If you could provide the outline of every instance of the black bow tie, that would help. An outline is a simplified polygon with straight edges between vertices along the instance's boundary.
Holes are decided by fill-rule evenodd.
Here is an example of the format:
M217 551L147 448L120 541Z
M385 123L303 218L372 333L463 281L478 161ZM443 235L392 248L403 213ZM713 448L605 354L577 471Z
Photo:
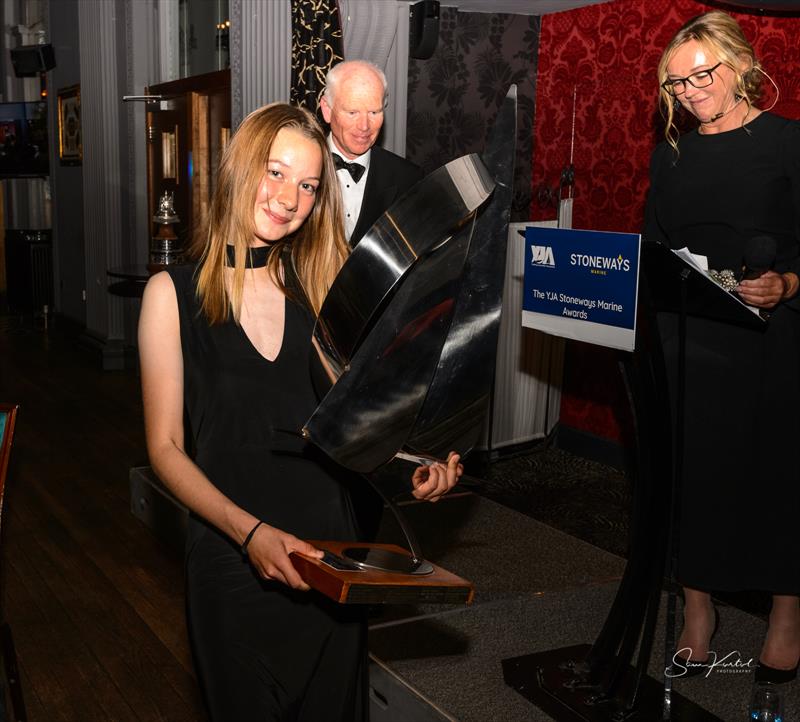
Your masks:
M332 154L334 161L336 170L347 170L350 174L354 182L358 183L360 179L366 170L366 168L360 164L356 163L350 163L344 160L340 155L334 153Z

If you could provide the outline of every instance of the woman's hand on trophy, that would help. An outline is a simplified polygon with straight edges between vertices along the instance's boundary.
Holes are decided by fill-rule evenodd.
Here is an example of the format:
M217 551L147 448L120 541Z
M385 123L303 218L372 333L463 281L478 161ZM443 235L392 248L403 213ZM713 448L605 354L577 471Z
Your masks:
M454 487L463 473L463 466L460 462L460 456L455 452L450 452L446 463L437 461L429 465L417 467L412 476L413 496L418 499L435 502Z
M263 579L269 581L277 581L297 590L306 591L310 588L297 572L292 563L289 555L296 552L312 558L321 559L323 552L304 541L281 530L263 523L255 531L247 546L247 557L259 576Z

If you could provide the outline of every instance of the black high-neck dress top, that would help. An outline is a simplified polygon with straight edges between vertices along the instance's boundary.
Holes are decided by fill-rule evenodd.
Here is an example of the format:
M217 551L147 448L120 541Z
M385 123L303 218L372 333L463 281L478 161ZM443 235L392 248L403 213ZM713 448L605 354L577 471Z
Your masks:
M800 535L796 534L800 510L800 468L796 451L800 436L800 301L797 297L774 308L764 333L696 317L688 317L686 366L685 471L681 492L678 569L679 581L688 586L711 591L754 589L787 594L800 594ZM707 256L710 269L740 271L749 239L770 235L777 243L774 271L800 273L800 123L764 112L741 128L707 136L691 131L680 138L678 155L664 142L653 151L651 178L643 237ZM673 394L676 386L678 345L676 316L662 313L659 322Z
M199 308L193 265L168 267L177 294L183 362L186 438L191 439L195 463L226 496L264 522L303 539L354 540L358 538L348 487L360 481L303 442L297 434L318 404L311 380L313 318L304 307L286 298L283 341L276 359L270 362L256 350L241 326L232 321L210 326ZM362 612L334 604L316 592L297 593L280 583L261 580L232 540L194 515L189 522L186 563L187 611L194 661L212 720L360 720L365 709L366 632Z

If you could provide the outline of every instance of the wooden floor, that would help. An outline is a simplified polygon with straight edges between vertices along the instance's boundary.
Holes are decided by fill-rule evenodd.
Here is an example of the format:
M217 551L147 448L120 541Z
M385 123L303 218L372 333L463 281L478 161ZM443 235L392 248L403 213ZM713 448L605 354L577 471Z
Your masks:
M53 325L47 332L30 321L0 316L0 400L20 403L3 512L2 561L6 615L14 635L28 719L50 722L57 720L198 720L204 718L190 659L184 616L181 560L155 540L148 529L130 513L128 470L146 463L138 379L134 372L102 372L96 353L81 346L75 336Z

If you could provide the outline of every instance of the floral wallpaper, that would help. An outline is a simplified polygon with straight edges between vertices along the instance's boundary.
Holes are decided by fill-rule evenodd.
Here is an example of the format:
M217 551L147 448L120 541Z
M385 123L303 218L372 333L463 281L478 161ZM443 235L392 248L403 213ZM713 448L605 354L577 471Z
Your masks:
M552 188L557 187L562 168L569 160L573 111L573 92L576 98L574 159L575 177L573 227L636 232L641 228L650 154L655 144L664 136L657 106L656 67L663 48L686 20L719 6L693 0L616 0L571 11L543 16L540 35L534 131L531 217L535 219L555 218ZM619 440L625 437L627 403L617 372L614 353L593 346L571 343L568 347L561 407L561 423L606 439ZM774 112L800 120L800 18L730 11L743 27L763 65L781 90ZM766 106L774 99L774 90L765 82Z
M482 151L496 113L512 83L517 83L519 109L515 193L511 220L527 220L530 204L533 107L539 27L540 18L533 16L458 12L455 8L441 7L438 44L434 54L429 60L409 59L409 72L406 156L428 172L463 154Z

